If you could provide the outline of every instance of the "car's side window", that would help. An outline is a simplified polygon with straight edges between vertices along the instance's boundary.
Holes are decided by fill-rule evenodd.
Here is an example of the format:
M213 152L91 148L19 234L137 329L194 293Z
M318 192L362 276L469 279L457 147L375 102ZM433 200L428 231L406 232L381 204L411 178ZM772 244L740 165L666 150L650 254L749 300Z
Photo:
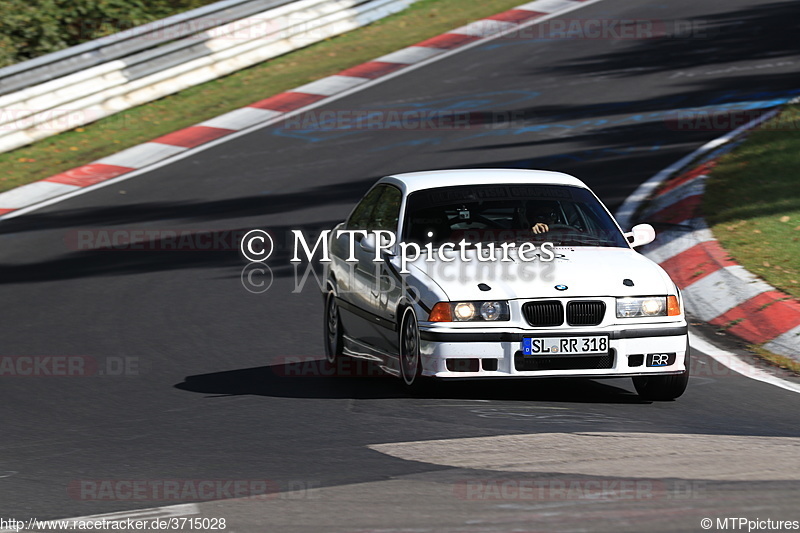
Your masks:
M347 222L347 229L354 230L383 230L396 231L398 222L402 195L401 191L395 187L387 185L380 185L369 192L356 207Z
M375 208L382 193L384 192L385 186L377 186L367 193L367 194L355 208L347 222L346 229L353 230L364 230L369 229L371 219Z
M373 213L373 216L369 223L368 230L380 230L397 231L397 226L399 217L402 194L400 190L392 186L385 186L382 194Z

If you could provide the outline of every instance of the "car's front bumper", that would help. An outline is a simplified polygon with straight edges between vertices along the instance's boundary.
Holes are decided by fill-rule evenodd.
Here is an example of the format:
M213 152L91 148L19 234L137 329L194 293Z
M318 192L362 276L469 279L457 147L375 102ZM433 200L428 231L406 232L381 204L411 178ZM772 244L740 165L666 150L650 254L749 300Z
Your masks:
M421 324L420 331L423 375L441 378L555 377L568 376L610 377L683 373L686 369L686 356L688 345L688 330L686 322L659 325L651 324L636 327L576 328L552 330L507 329L449 328L434 324ZM573 337L607 335L609 340L608 354L591 356L545 355L522 356L521 347L523 337ZM670 363L662 366L648 366L649 354L669 354Z

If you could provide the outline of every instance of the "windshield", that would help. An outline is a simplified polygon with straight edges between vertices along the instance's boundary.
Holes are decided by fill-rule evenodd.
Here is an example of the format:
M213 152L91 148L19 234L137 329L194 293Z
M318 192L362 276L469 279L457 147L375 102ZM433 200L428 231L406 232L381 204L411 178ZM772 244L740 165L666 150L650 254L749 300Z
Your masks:
M551 242L558 246L597 246L628 247L627 242L607 212L593 194L585 188L560 185L498 184L494 185L460 186L435 188L418 191L409 195L406 206L403 240L423 244L431 242L436 246L446 242L457 243L464 239L467 243L540 242Z

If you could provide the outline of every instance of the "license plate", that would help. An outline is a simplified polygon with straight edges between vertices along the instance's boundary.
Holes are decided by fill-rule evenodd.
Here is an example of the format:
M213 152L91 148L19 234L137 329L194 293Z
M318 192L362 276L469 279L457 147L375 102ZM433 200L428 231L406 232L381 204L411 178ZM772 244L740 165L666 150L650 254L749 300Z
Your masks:
M585 337L527 337L522 339L522 353L526 356L549 355L580 355L603 354L608 353L609 346L607 336L587 336Z

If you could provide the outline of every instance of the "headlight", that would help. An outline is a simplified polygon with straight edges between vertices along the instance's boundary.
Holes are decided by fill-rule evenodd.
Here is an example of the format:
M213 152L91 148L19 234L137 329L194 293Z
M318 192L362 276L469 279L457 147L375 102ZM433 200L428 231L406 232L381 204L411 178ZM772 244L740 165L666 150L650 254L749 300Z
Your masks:
M457 321L468 321L474 319L476 315L475 310L475 305L469 302L463 302L455 304L454 309L454 316Z
M430 312L429 321L434 322L446 322L457 321L461 322L470 321L506 321L510 320L510 316L508 302L504 301L478 301L476 302L440 302L436 304Z
M616 318L652 317L673 316L680 316L680 307L676 296L653 296L651 297L621 298L617 298L616 303Z
M480 309L480 314L483 319L489 321L494 321L499 319L507 308L507 302L493 301L482 302Z

